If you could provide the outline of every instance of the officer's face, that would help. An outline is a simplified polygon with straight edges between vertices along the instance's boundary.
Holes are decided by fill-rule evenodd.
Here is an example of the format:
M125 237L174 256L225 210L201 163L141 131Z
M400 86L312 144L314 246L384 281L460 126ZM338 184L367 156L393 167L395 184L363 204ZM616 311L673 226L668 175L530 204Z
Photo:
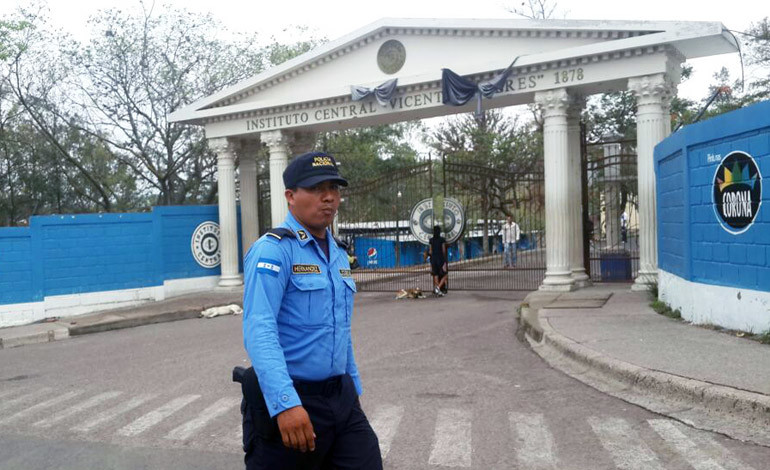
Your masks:
M298 188L294 190L287 189L285 194L288 202L290 211L300 223L313 232L322 232L332 223L340 202L339 186L336 182L326 181L310 188Z

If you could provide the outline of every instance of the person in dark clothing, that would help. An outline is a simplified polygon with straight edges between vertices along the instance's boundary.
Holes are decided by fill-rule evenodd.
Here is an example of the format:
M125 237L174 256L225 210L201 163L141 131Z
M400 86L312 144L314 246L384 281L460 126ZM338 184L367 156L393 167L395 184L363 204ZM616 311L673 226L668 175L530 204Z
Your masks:
M430 257L431 267L431 273L433 277L434 290L434 294L438 296L443 296L446 291L448 276L447 250L448 246L446 240L441 235L441 231L440 226L436 225L433 229L433 236L429 241L428 251L427 255Z

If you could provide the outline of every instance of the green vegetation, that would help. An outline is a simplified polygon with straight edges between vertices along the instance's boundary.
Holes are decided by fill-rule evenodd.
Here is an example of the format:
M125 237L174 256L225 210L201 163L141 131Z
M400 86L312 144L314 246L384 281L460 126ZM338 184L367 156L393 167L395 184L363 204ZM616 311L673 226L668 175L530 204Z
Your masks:
M681 313L679 309L672 310L669 305L659 300L654 300L650 305L657 313L673 319L681 320Z

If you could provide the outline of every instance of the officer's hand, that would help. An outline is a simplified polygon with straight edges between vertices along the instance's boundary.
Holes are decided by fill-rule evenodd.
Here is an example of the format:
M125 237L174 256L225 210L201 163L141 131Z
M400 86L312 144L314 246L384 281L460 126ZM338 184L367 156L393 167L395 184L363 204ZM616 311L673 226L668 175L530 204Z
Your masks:
M298 406L289 409L277 415L277 422L282 438L285 447L298 450L301 452L315 451L315 434L308 414L302 406Z

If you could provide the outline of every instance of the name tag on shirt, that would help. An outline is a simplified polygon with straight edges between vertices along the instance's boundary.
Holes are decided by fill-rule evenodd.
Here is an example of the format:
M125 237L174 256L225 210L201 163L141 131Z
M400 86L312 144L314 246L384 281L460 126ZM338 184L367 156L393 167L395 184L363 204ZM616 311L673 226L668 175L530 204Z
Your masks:
M339 271L342 277L352 277L351 274L351 270L349 269L340 269Z
M321 274L320 266L312 264L296 264L292 266L292 270L293 274Z

